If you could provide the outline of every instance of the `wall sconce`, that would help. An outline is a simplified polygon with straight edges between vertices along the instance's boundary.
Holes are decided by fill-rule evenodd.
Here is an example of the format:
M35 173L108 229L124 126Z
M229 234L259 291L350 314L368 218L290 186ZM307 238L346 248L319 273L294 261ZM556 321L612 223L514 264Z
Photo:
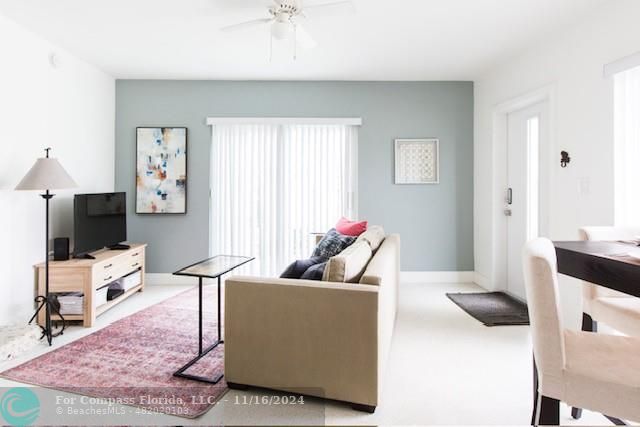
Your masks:
M569 163L570 163L571 159L569 156L569 153L565 151L561 151L561 159L560 163L562 168L566 168Z

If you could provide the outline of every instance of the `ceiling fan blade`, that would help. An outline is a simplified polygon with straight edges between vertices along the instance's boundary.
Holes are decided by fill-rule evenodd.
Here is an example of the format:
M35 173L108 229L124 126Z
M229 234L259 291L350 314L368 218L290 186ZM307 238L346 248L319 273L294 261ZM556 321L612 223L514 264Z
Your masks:
M271 6L278 1L275 0L200 0L201 2L217 9L236 9L240 8L244 9L246 8L267 7Z
M272 7L274 0L198 0L198 14L205 16L219 16L222 14L236 13L240 12L247 13L251 13L256 10L263 11L265 8Z
M305 49L311 49L316 47L317 43L315 40L306 30L301 24L297 24L295 29L296 33L296 40L299 45Z
M228 26L222 27L220 30L224 32L230 32L243 30L260 26L268 23L272 21L272 18L264 18L262 19L256 19L236 24Z
M341 1L336 1L324 3L307 5L303 6L303 12L309 11L313 13L320 10L324 11L328 11L333 9L337 14L340 9L348 10L349 9L354 10L354 4L352 0L339 0Z

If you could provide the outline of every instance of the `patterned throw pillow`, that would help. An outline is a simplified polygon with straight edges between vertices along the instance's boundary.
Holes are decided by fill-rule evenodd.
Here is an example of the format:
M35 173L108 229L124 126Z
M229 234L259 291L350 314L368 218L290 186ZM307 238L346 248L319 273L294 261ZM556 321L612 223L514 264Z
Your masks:
M357 237L342 235L333 228L326 233L313 252L312 256L322 256L328 258L332 257L340 253L355 241Z

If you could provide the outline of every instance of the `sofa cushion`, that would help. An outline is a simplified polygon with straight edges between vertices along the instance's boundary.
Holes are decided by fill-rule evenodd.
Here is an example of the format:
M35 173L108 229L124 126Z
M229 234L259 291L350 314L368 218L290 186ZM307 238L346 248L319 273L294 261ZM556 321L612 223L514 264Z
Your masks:
M394 283L394 287L397 286L399 279L398 275L399 267L400 240L398 235L390 234L384 240L368 264L366 269L359 281L360 284L375 285L380 286L387 282Z
M327 257L317 256L302 260L297 260L288 266L285 270L280 277L283 278L300 279L303 275L309 268L321 263L325 263L327 261Z
M362 234L358 237L356 241L366 241L370 246L372 251L376 251L381 244L385 237L385 233L383 227L376 225L370 227Z
M324 270L323 281L357 283L365 270L369 261L372 256L372 249L366 241L362 241L352 245L337 255L330 258Z
M352 236L344 236L333 228L326 233L315 249L312 255L313 257L320 256L328 258L338 254L355 242L356 238Z
M327 261L314 265L308 268L300 278L304 280L312 280L321 281L323 278L323 274L327 264Z
M353 236L357 237L366 231L368 223L367 221L352 221L344 217L342 217L338 222L335 227L337 231L344 235Z

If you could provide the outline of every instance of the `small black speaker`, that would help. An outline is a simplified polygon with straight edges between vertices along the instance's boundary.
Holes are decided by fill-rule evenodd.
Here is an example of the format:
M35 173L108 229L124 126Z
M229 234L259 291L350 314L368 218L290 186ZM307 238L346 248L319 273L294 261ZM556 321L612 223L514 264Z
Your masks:
M69 238L54 238L54 261L64 261L69 259Z

